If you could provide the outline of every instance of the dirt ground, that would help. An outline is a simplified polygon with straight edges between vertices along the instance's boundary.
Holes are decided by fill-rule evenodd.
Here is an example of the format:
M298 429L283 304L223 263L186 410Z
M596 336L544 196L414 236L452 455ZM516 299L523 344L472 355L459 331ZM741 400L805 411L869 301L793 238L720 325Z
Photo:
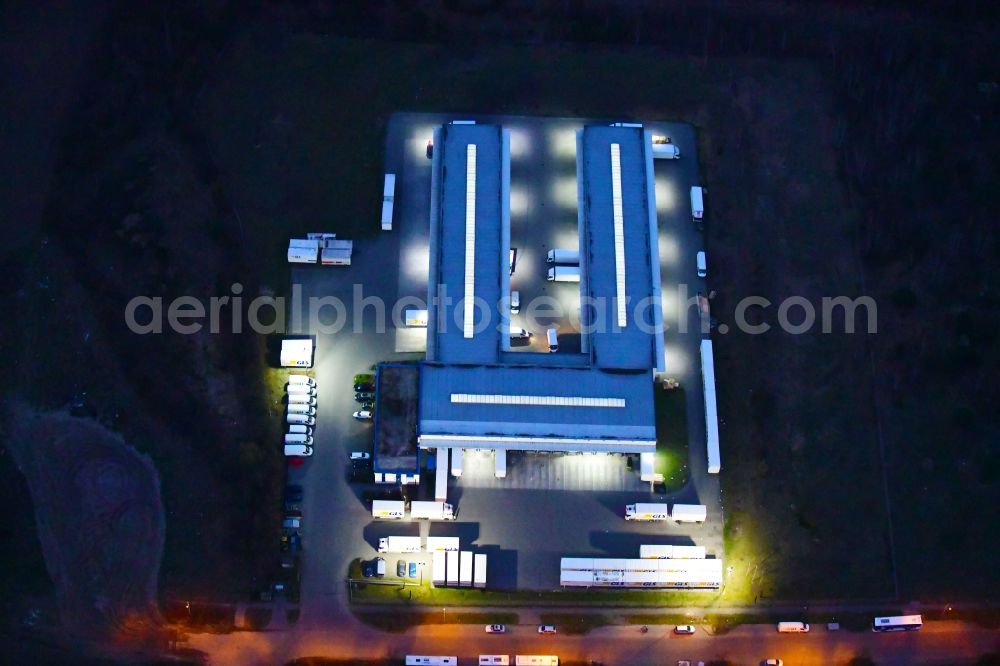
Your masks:
M38 413L22 405L15 405L8 447L31 490L40 541L49 573L54 582L63 633L90 641L139 642L162 647L165 643L161 618L157 605L157 585L165 535L165 523L157 473L150 459L139 454L119 437L91 421L57 413Z

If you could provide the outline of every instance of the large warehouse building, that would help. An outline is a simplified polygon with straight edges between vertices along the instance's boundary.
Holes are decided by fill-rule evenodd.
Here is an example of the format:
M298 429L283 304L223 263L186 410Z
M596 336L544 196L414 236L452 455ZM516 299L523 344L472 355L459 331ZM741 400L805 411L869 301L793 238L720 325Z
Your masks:
M437 450L439 473L449 450L482 449L496 451L497 476L503 476L506 450L642 453L644 472L650 472L656 440L653 393L654 372L663 370L662 314L650 135L639 126L589 126L577 131L577 168L580 265L580 352L541 353L511 351L509 334L510 253L510 133L496 125L452 123L435 130L433 148L427 346L426 360L420 365L418 431L419 448Z

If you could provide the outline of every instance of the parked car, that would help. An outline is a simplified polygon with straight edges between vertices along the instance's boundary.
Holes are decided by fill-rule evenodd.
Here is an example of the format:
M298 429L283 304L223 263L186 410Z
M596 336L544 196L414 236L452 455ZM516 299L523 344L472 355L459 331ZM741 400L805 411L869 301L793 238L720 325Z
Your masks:
M370 410L361 410L353 412L353 418L360 420L370 420L374 417Z
M283 529L299 529L301 526L301 517L291 516L286 516L283 520L282 525Z
M555 625L539 625L537 631L540 634L556 634L557 632Z
M362 573L363 577L374 577L376 574L376 564L375 560L371 560L367 561L362 561Z
M406 560L397 560L397 577L402 578L406 576L407 570Z
M485 626L485 633L506 633L506 629L505 625L501 624L493 624Z
M367 460L371 457L370 453L366 452L355 451L350 453L350 460Z
M285 518L294 517L301 518L302 516L301 507L285 508Z
M296 485L287 485L285 489L285 498L287 502L301 502L303 498L303 487L300 485Z
M674 628L673 633L680 635L689 635L694 634L696 630L693 625L679 625Z
M298 553L301 549L301 538L299 534L294 532L287 532L281 536L281 548L282 552Z
M416 578L418 574L418 566L417 562L409 562L408 574L409 578Z
M355 400L359 402L370 400L374 399L374 394L370 391L360 391L355 393Z
M367 383L357 383L353 385L356 392L371 391L375 390L373 384Z

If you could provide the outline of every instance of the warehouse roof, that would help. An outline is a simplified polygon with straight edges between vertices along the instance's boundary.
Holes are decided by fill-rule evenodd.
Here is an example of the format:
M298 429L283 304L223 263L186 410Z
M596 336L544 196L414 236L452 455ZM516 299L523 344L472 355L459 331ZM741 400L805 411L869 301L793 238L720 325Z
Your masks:
M593 363L600 368L643 369L658 366L657 345L661 323L658 270L654 277L654 266L658 267L657 237L655 231L655 205L652 197L651 155L645 155L643 130L635 127L588 126L581 133L578 155L578 175L582 196L581 225L581 242L584 279L580 288L595 306L582 309L583 325L592 327L590 341Z
M651 374L662 362L661 318L651 155L645 153L646 138L641 127L590 126L578 133L577 167L580 193L581 295L592 309L581 307L581 322L587 330L583 354L513 354L505 352L504 323L508 310L497 306L509 290L509 144L505 132L495 125L447 124L435 132L432 181L427 361L421 365L419 430L422 445L555 450L642 450L656 443ZM471 296L479 301L474 307L462 302Z
M497 307L501 294L502 266L508 261L501 251L503 210L501 185L502 163L502 129L494 125L448 125L439 130L434 159L436 204L432 210L434 245L432 252L431 287L442 285L446 299L442 299L428 333L428 344L437 360L452 363L479 363L495 361L500 350L499 321Z

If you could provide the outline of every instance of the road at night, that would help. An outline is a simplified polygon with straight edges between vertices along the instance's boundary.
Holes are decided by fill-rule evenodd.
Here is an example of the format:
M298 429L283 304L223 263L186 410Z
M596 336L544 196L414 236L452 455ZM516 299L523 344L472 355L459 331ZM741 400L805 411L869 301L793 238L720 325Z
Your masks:
M191 635L187 647L205 652L213 664L277 664L299 657L364 658L400 658L406 654L457 655L461 664L475 664L478 654L554 654L565 660L592 660L611 666L672 664L681 659L697 660L726 659L735 664L757 664L765 658L780 657L786 666L827 666L847 663L852 657L865 656L881 666L972 663L979 655L1000 649L998 632L959 622L927 622L921 631L890 634L831 632L819 628L805 635L777 634L773 625L745 625L719 636L711 636L700 629L693 637L673 636L670 626L651 626L645 635L636 627L615 626L595 630L584 636L538 636L533 625L514 626L507 635L486 635L480 625L429 625L398 634L381 633L353 621L350 628L311 626L302 622L289 631L239 632L226 635Z

